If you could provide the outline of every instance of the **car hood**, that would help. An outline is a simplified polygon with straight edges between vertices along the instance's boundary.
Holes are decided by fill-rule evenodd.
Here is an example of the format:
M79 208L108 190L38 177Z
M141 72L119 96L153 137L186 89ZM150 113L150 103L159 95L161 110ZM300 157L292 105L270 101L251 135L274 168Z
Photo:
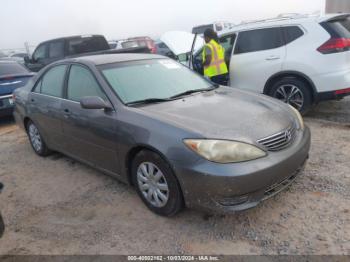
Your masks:
M165 43L172 52L176 55L185 54L191 52L191 50L194 38L194 34L182 31L171 31L164 33L160 38L161 41ZM203 41L196 40L196 44L194 50L196 50L200 49L203 45Z
M295 119L287 106L276 100L276 101L263 95L260 95L237 89L225 87L221 87L215 90L203 93L197 93L179 100L143 106L142 110L153 117L195 133L205 138L235 140L253 143L257 140L272 135L289 127Z

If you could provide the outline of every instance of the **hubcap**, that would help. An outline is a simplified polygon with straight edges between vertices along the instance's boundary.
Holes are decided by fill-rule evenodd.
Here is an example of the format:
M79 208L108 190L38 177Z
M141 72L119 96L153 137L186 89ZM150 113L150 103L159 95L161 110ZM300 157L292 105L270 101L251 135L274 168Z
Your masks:
M29 135L31 143L36 151L39 152L41 150L42 146L42 142L41 137L38 130L35 125L31 124L29 127Z
M297 86L293 85L282 85L277 88L274 97L294 107L298 110L300 111L304 104L304 97L302 92Z
M137 171L137 179L139 188L147 201L151 204L156 207L161 207L165 206L168 200L169 196L169 190L168 185L163 173L157 166L152 163L148 162L143 162L145 163L140 164Z

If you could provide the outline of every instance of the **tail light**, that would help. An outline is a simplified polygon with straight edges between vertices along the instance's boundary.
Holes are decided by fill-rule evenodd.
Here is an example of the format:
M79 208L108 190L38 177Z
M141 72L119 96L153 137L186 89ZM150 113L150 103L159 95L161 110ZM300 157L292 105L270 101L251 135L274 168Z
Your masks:
M348 38L332 38L326 42L321 46L317 49L320 53L325 54L337 53L341 52L348 51L350 50L350 39Z
M156 47L153 41L146 41L148 49L149 48L151 52L151 53L155 54L157 50L156 51Z

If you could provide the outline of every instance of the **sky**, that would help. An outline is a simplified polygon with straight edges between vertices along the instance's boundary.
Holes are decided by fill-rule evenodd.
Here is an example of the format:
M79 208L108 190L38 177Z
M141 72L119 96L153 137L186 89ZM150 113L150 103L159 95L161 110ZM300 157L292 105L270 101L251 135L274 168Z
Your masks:
M323 12L325 8L325 0L190 0L0 0L0 49L19 48L24 47L24 42L28 42L31 46L35 46L40 42L54 38L65 36L85 34L103 34L108 39L120 39L129 37L146 35L155 38L159 37L162 33L173 30L190 31L193 26L218 21L229 21L237 23L243 20L259 19L273 17L282 13L311 13L319 11Z

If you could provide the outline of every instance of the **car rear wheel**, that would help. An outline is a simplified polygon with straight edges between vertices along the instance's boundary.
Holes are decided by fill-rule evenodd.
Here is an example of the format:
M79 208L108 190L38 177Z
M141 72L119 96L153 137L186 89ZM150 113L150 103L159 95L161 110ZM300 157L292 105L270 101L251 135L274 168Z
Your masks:
M48 148L37 127L32 121L28 121L27 126L27 132L31 145L35 152L36 153L40 156L46 156L50 154L51 152Z
M133 183L139 195L147 207L156 214L164 216L172 216L179 212L183 206L183 202L182 193L178 182L170 167L160 156L153 152L144 150L135 156L132 165L132 177Z
M274 83L274 84L270 90L269 95L286 103L292 106L302 113L306 113L311 107L312 103L312 96L309 88L307 84L303 81L293 77L286 77L281 79Z

